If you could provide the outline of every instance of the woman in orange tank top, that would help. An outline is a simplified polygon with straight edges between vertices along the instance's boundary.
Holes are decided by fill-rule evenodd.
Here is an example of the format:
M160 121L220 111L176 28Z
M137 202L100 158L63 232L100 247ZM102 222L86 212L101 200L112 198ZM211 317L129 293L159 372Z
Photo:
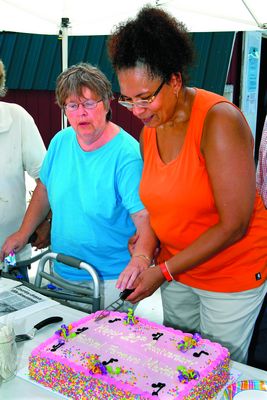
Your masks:
M160 242L160 249L153 268L149 268L140 274L134 283L135 291L127 298L134 303L150 295L161 285L165 325L186 330L200 330L202 334L227 346L234 360L245 362L254 324L266 292L267 258L267 213L260 197L256 191L253 152L253 138L249 127L242 113L235 106L219 95L184 85L184 77L193 57L192 47L189 36L183 24L177 21L163 10L147 6L140 11L136 18L120 25L111 36L108 44L110 57L117 73L121 91L120 104L132 111L145 125L140 137L141 150L144 158L144 166L140 189L141 199L149 212L151 225ZM125 277L122 273L117 286L124 290Z

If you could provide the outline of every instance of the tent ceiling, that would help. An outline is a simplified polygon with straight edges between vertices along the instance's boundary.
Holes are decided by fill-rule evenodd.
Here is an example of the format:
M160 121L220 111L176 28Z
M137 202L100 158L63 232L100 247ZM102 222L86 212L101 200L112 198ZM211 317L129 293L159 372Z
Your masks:
M193 32L215 31L239 31L256 30L267 27L267 0L225 0L221 1L211 0L157 0L153 1L145 0L97 0L93 1L85 0L74 1L64 0L0 0L0 31L9 31L29 33L52 34L58 34L62 18L69 18L71 27L68 35L108 35L116 24L130 17L134 16L143 5L148 3L161 6L187 25L188 29Z

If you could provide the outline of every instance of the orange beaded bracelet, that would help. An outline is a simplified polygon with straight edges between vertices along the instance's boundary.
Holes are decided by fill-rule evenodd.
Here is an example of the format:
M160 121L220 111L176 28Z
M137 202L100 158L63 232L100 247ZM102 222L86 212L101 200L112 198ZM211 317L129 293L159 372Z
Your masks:
M169 282L173 281L174 279L168 268L166 261L160 264L159 265L160 268L166 280Z

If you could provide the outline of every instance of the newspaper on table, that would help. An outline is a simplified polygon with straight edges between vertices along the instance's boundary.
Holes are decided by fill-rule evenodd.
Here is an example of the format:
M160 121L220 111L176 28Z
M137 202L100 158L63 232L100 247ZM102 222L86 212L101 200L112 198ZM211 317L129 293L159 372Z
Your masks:
M2 277L0 277L0 293L4 292L18 286L22 285L22 281L12 280L14 279L9 279Z
M26 286L18 282L16 286L12 287L7 285L5 290L3 288L6 282L2 282L10 280L2 278L0 280L0 321L6 318L7 315L12 314L12 319L20 318L37 312L43 309L51 307L56 304L58 304L57 302L48 298Z

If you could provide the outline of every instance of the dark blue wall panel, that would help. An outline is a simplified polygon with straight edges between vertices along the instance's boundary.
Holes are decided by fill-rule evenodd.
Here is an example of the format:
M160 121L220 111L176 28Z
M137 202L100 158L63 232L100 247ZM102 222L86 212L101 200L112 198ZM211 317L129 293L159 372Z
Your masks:
M54 90L56 79L61 70L61 41L57 36L49 35L36 35L6 32L0 32L0 58L2 58L6 66L7 72L7 86L11 89L46 90ZM214 33L196 33L192 34L196 50L196 61L195 65L190 72L190 84L194 86L201 87L222 94L226 79L234 36L234 32L218 32ZM79 36L77 37L69 37L68 45L69 47L69 65L83 61L88 62L99 67L108 77L112 83L114 92L119 92L119 88L117 80L107 55L106 44L107 36Z

